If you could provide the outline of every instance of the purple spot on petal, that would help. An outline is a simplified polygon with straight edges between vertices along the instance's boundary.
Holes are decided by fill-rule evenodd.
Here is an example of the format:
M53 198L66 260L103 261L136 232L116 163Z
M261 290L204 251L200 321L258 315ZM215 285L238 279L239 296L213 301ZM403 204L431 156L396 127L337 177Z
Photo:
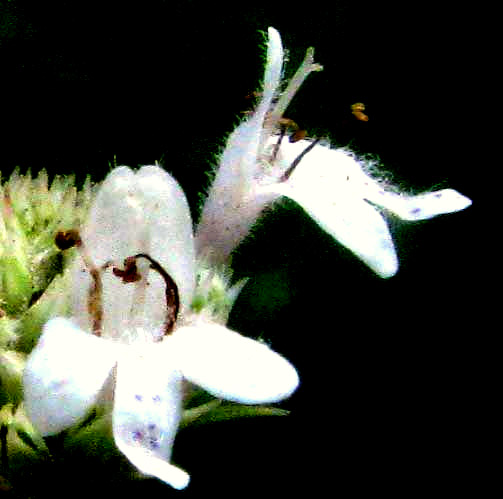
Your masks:
M143 399L142 395L138 394L137 395L136 393L135 398L138 401L142 401Z
M421 208L417 207L415 208L414 208L409 212L413 215L416 215L420 213L421 212Z
M137 442L141 442L142 441L144 436L142 432L140 431L135 431L131 433L133 434L132 435L133 441Z
M149 439L149 444L151 449L157 449L160 447L160 443L159 443L158 439L152 438Z
M154 423L150 423L147 427L149 431L152 431L156 429L156 425Z
M56 391L61 389L66 385L68 384L68 379L61 379L59 380L55 380L51 382L49 386L50 386L51 391Z
M438 198L442 197L442 194L443 193L439 192L435 194L435 197Z
M159 403L161 401L161 397L158 395L156 395L152 397L152 399L155 403Z

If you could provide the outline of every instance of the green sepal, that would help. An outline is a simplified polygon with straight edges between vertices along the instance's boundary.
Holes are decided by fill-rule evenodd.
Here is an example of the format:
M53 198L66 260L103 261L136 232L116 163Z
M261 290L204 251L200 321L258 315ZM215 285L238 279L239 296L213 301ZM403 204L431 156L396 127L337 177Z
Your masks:
M26 309L30 300L32 293L32 281L28 270L16 257L10 256L0 256L0 287L2 299L2 307L5 312L10 315L17 315Z
M258 405L244 405L217 399L196 407L184 411L180 425L181 429L188 427L235 419L263 416L285 416L291 413L287 410L274 407Z
M68 314L69 306L69 293L68 293L70 277L69 272L66 272L62 275L58 275L51 283L37 302L31 307L27 311L19 320L18 333L18 337L16 346L18 351L30 353L40 338L43 326L50 318L58 316L64 316Z
M12 404L14 408L18 406L22 400L23 396L22 379L22 375L25 363L25 356L19 353L12 351L0 351L0 407L7 403Z

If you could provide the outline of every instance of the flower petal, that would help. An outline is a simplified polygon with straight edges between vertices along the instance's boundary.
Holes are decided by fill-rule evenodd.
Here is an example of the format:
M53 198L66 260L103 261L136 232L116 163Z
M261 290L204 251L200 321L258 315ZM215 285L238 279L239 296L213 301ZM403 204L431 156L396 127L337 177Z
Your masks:
M190 211L184 193L178 184L167 172L156 166L145 166L135 173L127 167L116 168L107 177L99 190L81 235L85 248L94 264L98 267L111 261L120 266L125 258L145 252L158 261L177 284L182 307L187 307L191 301L194 285L194 249ZM144 281L125 284L108 269L102 273L103 291L103 336L123 339L128 343L132 339L125 337L139 331L157 331L162 330L166 315L165 281L155 271L149 271L149 263L139 260L140 273L148 272L148 287ZM88 312L88 292L93 283L81 258L77 258L73 274L73 313L82 329L92 330L92 320Z
M174 332L173 338L178 363L185 378L198 385L217 397L239 402L252 404L276 402L290 396L297 387L299 380L295 368L284 358L270 349L267 345L243 336L222 326L214 324L207 324L184 327Z
M65 318L53 318L44 327L43 333L38 343L28 358L23 377L25 407L28 415L34 425L44 436L55 434L73 425L83 419L97 400L98 394L114 365L117 351L116 345L83 332Z
M267 61L264 74L263 97L258 108L258 115L268 111L280 83L283 63L283 49L280 34L276 29L269 27L268 32Z
M316 144L301 160L289 177L287 183L294 188L303 190L315 197L335 198L341 196L350 196L354 198L363 199L369 188L376 188L379 184L363 170L362 165L350 154L342 149L333 149L326 145ZM283 140L281 147L275 162L281 171L286 171L313 143L309 140L301 140L291 143ZM269 142L269 147L273 148L277 140L274 136Z
M140 231L145 229L144 216L137 197L134 171L126 167L120 167L113 170L106 178L98 191L90 210L88 218L81 232L81 236L86 250L95 266L100 267L110 261L120 264L127 257L147 251L145 237ZM102 274L103 290L102 300L103 306L103 318L102 329L105 337L120 338L130 327L130 311L133 305L135 285L124 285L109 269ZM81 258L77 256L72 272L72 313L82 330L92 331L93 319L90 315L88 309L89 291L93 283L87 268ZM161 284L157 285L160 301L163 293Z
M297 202L316 222L323 229L334 237L341 244L349 249L381 277L386 278L393 276L398 271L398 261L393 242L386 222L378 211L364 200L352 199L346 196L332 199L325 197L316 191L310 192L304 189L293 188L287 184L278 184L276 187L277 191Z
M164 349L163 345L147 346L137 354L128 352L118 361L113 416L113 431L116 445L137 468L143 473L157 477L178 489L186 487L189 481L189 475L184 471L169 463L173 443L181 416L182 380L181 373L174 368L165 367L174 365L174 359L169 356L170 352Z
M411 221L428 219L440 215L460 211L470 206L472 202L469 198L452 189L445 189L437 191L412 196L403 196L392 192L378 191L366 197L371 201L390 210L402 219Z
M226 263L229 256L234 249L245 237L267 203L273 200L273 196L256 196L255 187L262 173L262 166L258 159L270 130L264 131L264 121L280 82L283 59L283 50L279 33L273 28L269 28L268 33L267 60L264 77L263 95L253 115L242 122L229 137L219 162L219 166L203 207L200 221L196 233L197 252L215 263Z
M316 145L300 162L287 180L263 187L264 191L272 191L290 198L297 202L321 227L356 255L381 277L385 278L393 276L398 271L398 261L391 236L386 222L378 211L366 201L364 194L370 189L375 189L378 184L364 172L361 166L353 157L342 150L334 149L321 145ZM283 144L277 159L280 169L285 171L312 142L305 140L292 143Z
M144 166L135 174L145 219L144 222L149 228L150 247L149 251L151 256L159 262L177 284L182 307L188 307L192 299L195 285L195 253L193 237L193 229L189 205L182 189L178 183L169 173L157 166Z

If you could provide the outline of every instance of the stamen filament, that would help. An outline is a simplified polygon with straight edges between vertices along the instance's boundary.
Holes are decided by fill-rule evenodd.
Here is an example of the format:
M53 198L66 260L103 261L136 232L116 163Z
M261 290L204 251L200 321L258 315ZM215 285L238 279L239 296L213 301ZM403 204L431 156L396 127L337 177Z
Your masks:
M159 263L149 255L144 253L142 253L128 258L125 261L125 270L123 271L115 268L113 269L114 275L123 278L124 282L134 282L138 279L133 274L133 280L125 280L124 276L130 277L128 271L132 269L133 273L137 271L136 266L133 262L135 259L142 258L148 260L152 269L159 273L166 283L166 290L165 292L167 309L165 327L165 334L170 334L173 330L179 311L180 303L177 284Z
M280 179L280 182L284 182L287 181L295 169L306 154L311 151L320 140L321 139L317 138L307 147L299 154L288 168L283 174Z
M286 128L288 128L284 125L280 125L280 133L278 137L278 139L273 149L271 158L271 162L273 162L276 160L281 144L286 132Z
M56 233L55 242L59 249L63 250L68 249L74 246L78 249L79 253L93 280L93 283L90 288L88 294L88 312L92 318L92 330L94 335L100 337L102 333L103 309L102 299L103 287L100 272L108 267L110 263L105 263L101 269L96 267L83 242L78 231L74 230L62 231Z

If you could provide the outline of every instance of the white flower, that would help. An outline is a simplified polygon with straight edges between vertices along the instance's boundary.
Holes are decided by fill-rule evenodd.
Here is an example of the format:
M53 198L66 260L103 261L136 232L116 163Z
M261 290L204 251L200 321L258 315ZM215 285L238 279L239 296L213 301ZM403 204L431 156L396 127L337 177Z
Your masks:
M265 207L281 196L287 196L301 205L319 225L366 263L381 277L391 277L398 271L398 262L393 243L386 222L374 205L386 208L405 220L418 220L461 210L469 206L471 201L451 188L410 197L385 190L379 182L371 177L354 157L341 149L334 149L311 140L289 141L283 138L280 120L289 103L308 74L322 68L313 62L313 49L308 50L304 61L283 92L280 91L283 56L280 34L270 27L262 98L253 114L230 135L203 210L201 220L196 232L196 247L216 262L227 262L232 251L246 235Z
M147 166L134 173L127 166L114 169L104 182L92 206L88 221L80 235L80 251L73 271L72 302L72 318L52 318L44 327L42 336L28 359L24 374L25 409L33 424L44 436L58 433L83 420L93 406L107 400L107 394L111 390L113 436L118 448L143 473L158 477L179 490L188 484L189 474L170 463L171 452L182 411L184 384L191 381L217 397L250 404L275 402L288 397L297 387L298 375L290 363L265 345L229 330L224 326L194 315L189 308L195 291L195 253L189 208L183 192L175 180L158 166ZM125 259L134 265L128 268Z
M229 289L223 279L216 279L219 269L228 267L232 251L245 237L265 207L284 195L299 203L319 225L345 245L382 277L394 276L399 266L387 224L375 206L382 206L409 221L465 209L472 201L451 189L409 197L385 190L351 154L308 140L285 141L283 113L308 73L322 69L313 62L313 50L309 48L304 61L285 89L280 93L283 53L279 32L270 27L262 97L256 109L230 136L211 187L194 238L189 208L182 189L169 174L154 165L141 168L136 174L126 167L114 169L100 188L81 233L71 235L79 251L72 271L71 318L55 317L45 325L40 340L28 359L23 378L26 411L34 425L44 435L53 435L82 421L93 406L111 406L113 433L117 447L144 474L156 476L179 490L188 484L189 474L170 463L172 447L182 413L184 385L194 383L216 397L249 404L269 403L287 398L298 386L298 374L290 363L265 345L225 328L226 315L241 285ZM220 297L213 303L210 296Z

